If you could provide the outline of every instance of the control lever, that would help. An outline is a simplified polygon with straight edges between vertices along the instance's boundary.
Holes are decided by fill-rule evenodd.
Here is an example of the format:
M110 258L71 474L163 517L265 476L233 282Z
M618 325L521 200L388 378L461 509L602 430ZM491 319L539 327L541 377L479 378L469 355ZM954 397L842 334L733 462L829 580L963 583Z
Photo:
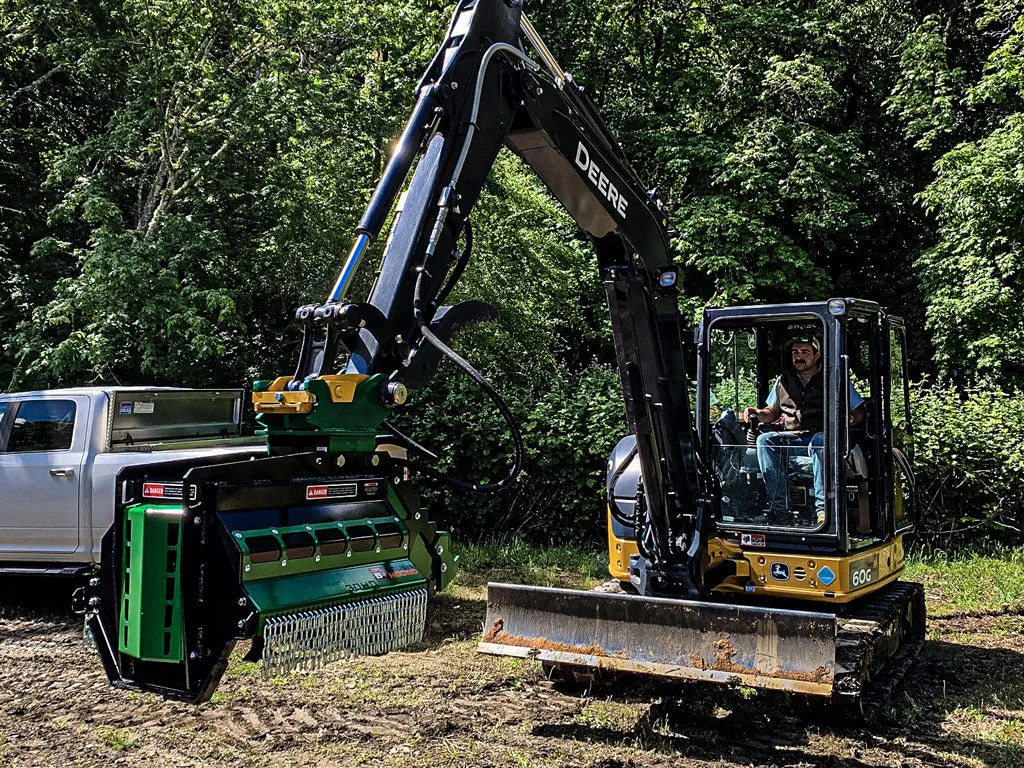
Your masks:
M756 442L759 432L759 421L756 416L749 416L748 419L746 434L746 441L748 446L752 447L756 446Z

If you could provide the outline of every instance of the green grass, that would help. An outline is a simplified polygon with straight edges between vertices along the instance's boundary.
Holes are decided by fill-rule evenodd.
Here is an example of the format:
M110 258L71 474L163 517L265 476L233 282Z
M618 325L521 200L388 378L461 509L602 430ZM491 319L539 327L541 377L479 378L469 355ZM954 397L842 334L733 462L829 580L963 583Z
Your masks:
M1024 603L1024 550L1007 548L990 554L965 553L953 556L942 552L922 556L917 554L909 559L904 578L923 582L930 597L929 612L935 615L961 610L995 610Z
M904 578L924 583L929 596L929 614L940 615L961 611L995 610L1024 603L1024 549L1003 548L985 553L958 553L932 552L909 557ZM456 549L460 554L460 572L458 583L467 586L480 586L489 581L575 588L589 588L608 580L607 555L603 548L560 547L542 548L518 539L501 543L456 543Z
M459 566L463 583L469 585L489 582L506 582L542 586L554 586L588 588L608 580L607 553L598 547L591 549L564 547L541 548L517 539L509 542L485 544L456 543L456 550L459 554Z

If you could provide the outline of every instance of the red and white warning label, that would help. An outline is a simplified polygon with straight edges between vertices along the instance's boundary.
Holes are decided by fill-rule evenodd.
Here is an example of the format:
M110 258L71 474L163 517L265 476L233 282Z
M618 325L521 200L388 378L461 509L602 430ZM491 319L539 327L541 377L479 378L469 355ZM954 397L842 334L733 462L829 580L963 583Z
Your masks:
M341 484L310 485L306 487L306 500L354 498L357 494L357 483L344 483Z
M167 499L172 499L179 500L183 498L183 483L160 483L150 482L143 484L142 495L144 498Z

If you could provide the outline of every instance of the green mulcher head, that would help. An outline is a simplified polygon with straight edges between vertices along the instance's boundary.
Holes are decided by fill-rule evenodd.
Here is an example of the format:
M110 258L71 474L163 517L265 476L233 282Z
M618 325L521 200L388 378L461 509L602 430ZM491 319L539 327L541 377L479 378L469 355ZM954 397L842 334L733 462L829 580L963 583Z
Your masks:
M262 659L264 675L311 669L346 655L382 654L422 639L428 596L442 588L454 577L455 567L447 533L436 530L407 483L404 467L383 450L341 454L320 450L307 453L228 460L222 463L174 461L127 469L119 475L115 522L104 538L101 574L90 583L87 621L95 637L109 678L115 684L194 702L206 701L215 689L237 640L253 640L249 659Z

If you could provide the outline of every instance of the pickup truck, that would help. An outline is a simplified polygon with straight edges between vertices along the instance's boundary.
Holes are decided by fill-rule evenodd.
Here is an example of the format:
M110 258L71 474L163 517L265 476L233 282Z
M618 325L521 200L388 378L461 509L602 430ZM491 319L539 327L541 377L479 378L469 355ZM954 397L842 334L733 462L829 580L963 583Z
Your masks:
M171 460L226 456L266 455L262 439L241 437L243 390L196 390L171 388L97 387L0 394L0 573L76 575L99 563L101 538L113 522L117 475L123 468Z

